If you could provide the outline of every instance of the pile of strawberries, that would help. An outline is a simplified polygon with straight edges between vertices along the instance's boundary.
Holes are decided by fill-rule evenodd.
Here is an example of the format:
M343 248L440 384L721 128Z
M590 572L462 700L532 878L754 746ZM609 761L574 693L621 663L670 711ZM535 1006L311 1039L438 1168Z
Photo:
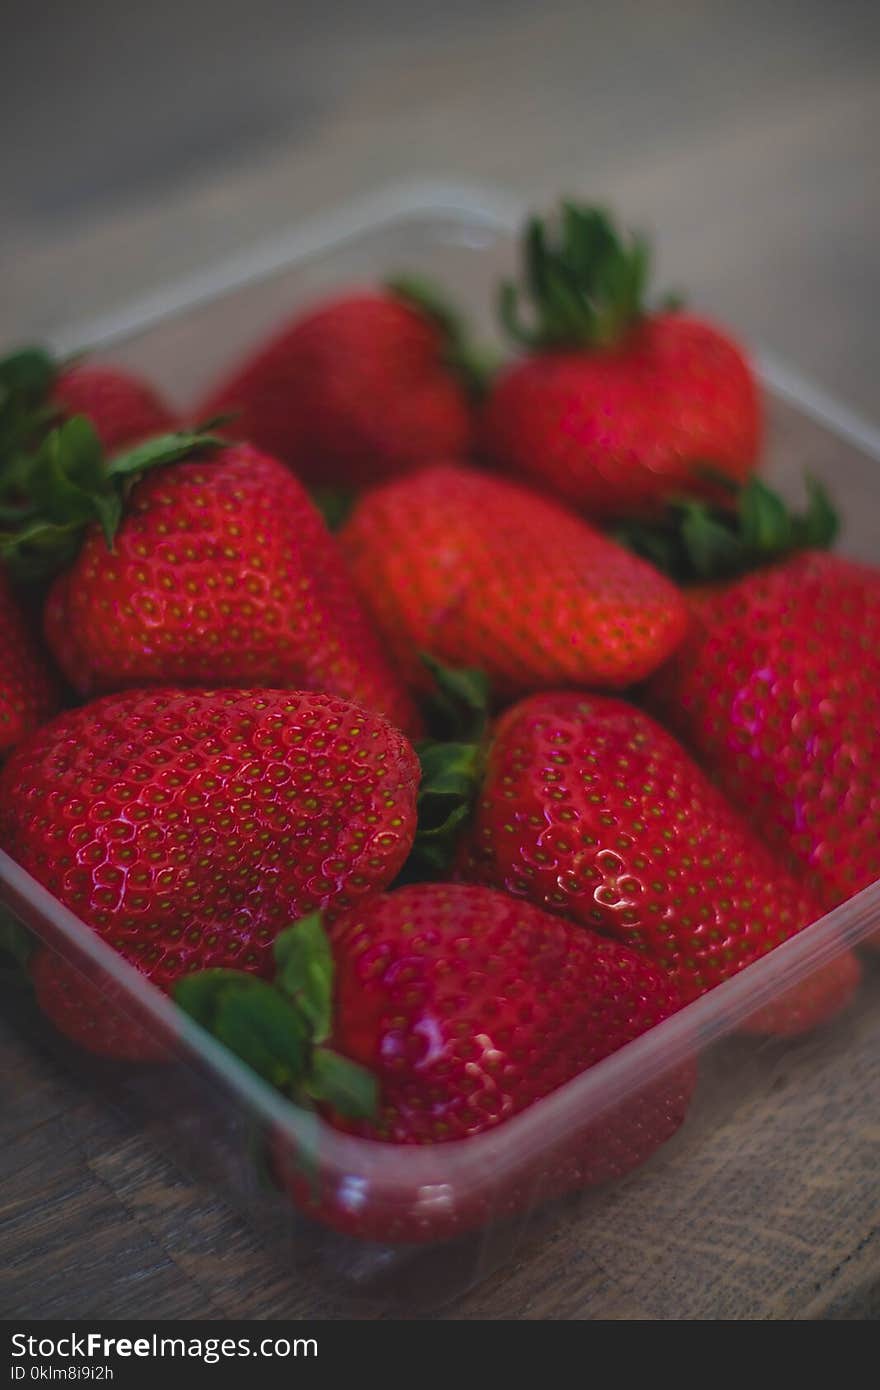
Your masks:
M184 414L127 372L26 349L0 362L0 757L0 845L129 962L301 1106L317 1107L333 1127L390 1145L433 1145L490 1131L770 951L880 875L880 573L831 554L836 518L816 483L805 515L793 515L755 475L761 447L760 395L746 357L724 332L671 304L646 303L648 248L598 211L566 202L552 222L531 221L523 237L524 287L500 286L500 313L520 351L489 371L440 297L412 281L345 295L295 318ZM547 1192L604 1180L645 1160L683 1121L696 1076L690 1062L538 1162L526 1184L478 1203L434 1202L321 1181L320 1163L277 1145L275 1170L296 1201L343 1230L389 1240L448 1236ZM158 1060L166 1044L117 1012L58 955L35 946L27 963L40 1008L70 1040L105 1056ZM795 1035L830 1020L857 991L860 965L849 952L747 1021L753 1033Z

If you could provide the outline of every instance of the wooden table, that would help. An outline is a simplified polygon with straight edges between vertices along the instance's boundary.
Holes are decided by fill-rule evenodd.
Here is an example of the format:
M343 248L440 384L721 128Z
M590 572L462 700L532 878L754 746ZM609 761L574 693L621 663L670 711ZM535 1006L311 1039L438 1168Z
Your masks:
M198 111L221 120L246 93L294 90L310 106L304 119L272 127L236 158L184 159L192 104L174 103L178 125L166 131L168 178L107 178L93 198L57 178L89 142L52 113L44 144L56 157L52 195L20 196L0 230L4 293L0 335L9 342L97 310L321 207L395 176L427 171L492 178L539 202L565 188L603 195L658 230L664 279L692 287L698 299L876 416L879 182L876 163L878 10L867 5L731 6L687 0L640 8L637 27L624 6L488 5L415 33L402 8L389 1L387 25L359 28L355 6L291 39L280 12L248 51L248 84L229 86L212 24L217 86L199 89ZM611 1214L588 1200L444 1314L472 1318L699 1317L711 1306L732 1317L866 1317L878 1314L877 1110L876 1030L843 1022L821 1048L765 1057L778 1097L770 1109L747 1078L731 1112L707 1130L699 1167L675 1154L633 1179ZM242 1317L341 1316L351 1305L298 1280L209 1188L186 1178L122 1117L108 1112L47 1050L20 1042L13 1021L0 1020L0 1290L0 1313L22 1316ZM92 83L108 167L131 170L133 142L124 67L113 84ZM166 87L187 78L205 35L186 12L162 55ZM747 1217L749 1174L787 1193L770 1228ZM647 1249L626 1214L638 1201L654 1200L654 1236ZM831 447L787 432L791 462ZM76 6L81 27L66 37L94 55L96 39ZM804 1172L797 1158L821 1134L823 1160ZM144 61L146 32L128 54L129 78ZM372 1302L359 1315L392 1317L392 1303ZM873 469L861 469L861 499L875 493ZM11 78L26 92L32 74L23 60ZM29 156L40 153L38 115ZM697 1195L704 1215L695 1233L693 1217Z

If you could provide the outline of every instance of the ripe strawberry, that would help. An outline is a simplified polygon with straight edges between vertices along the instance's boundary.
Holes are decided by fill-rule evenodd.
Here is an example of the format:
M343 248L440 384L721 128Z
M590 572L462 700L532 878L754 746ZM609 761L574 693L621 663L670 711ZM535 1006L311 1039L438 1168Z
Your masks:
M470 1137L512 1116L678 1009L677 993L658 969L626 947L574 926L499 892L467 884L419 884L372 900L338 918L332 934L337 984L333 1045L380 1078L382 1105L375 1119L344 1124L365 1136L396 1143L421 1144Z
M20 608L4 570L0 566L0 645L3 651L3 665L0 677L0 760L26 735L53 714L58 704L58 692L47 664L35 641L24 614Z
M425 683L420 651L452 665L484 669L499 697L512 696L553 684L621 688L642 678L669 655L683 635L687 619L679 592L670 582L561 506L514 484L452 464L441 464L383 486L363 496L339 536L355 578L403 674L413 687Z
M105 451L109 453L138 442L152 435L164 434L176 428L177 422L174 413L150 384L131 373L116 367L95 365L85 362L61 369L52 386L49 402L64 418L79 415L87 417L95 430Z
M673 738L636 707L605 697L562 692L535 696L507 710L495 728L473 822L460 849L459 870L467 880L489 884L611 935L646 953L668 971L686 1002L733 975L821 916L819 903L787 873L724 800ZM850 955L842 975L836 967L769 1017L775 1032L789 1033L814 1026L836 1011L852 995L858 980L858 967Z
M705 589L694 607L694 627L684 647L651 682L646 693L651 707L680 735L713 778L767 842L797 870L823 905L832 908L880 877L880 726L877 716L880 681L880 571L830 554L807 550L713 590Z
M518 321L515 286L502 286L501 313L508 329L531 353L499 375L487 400L482 425L482 448L496 464L550 489L594 518L650 515L671 495L706 492L706 467L741 481L755 468L760 438L759 402L754 376L740 348L719 328L673 309L646 310L643 304L649 249L641 238L623 239L605 213L565 202L556 241L538 218L529 223L524 250L526 279L535 314L535 328L526 328Z
M354 292L323 304L288 323L202 402L195 414L200 419L227 412L241 412L231 429L290 464L307 483L360 487L440 457L463 454L471 444L472 418L467 389L461 378L465 352L460 325L418 288L406 285L395 290Z
M121 368L77 362L64 366L42 348L24 348L0 360L0 482L6 487L10 471L14 474L20 452L37 448L51 425L74 416L87 417L106 451L111 453L153 434L163 434L176 427L174 413L148 382Z
M631 950L486 888L426 883L375 897L339 917L331 933L332 957L314 919L299 924L275 943L279 968L274 999L266 988L216 971L182 981L174 992L179 1002L300 1103L317 1100L334 1125L365 1138L422 1150L409 1168L399 1160L395 1179L386 1167L359 1179L353 1166L340 1175L322 1151L322 1131L314 1130L314 1151L292 1153L279 1132L272 1147L279 1178L310 1213L349 1233L384 1240L425 1240L449 1236L542 1197L613 1178L646 1160L681 1124L693 1089L695 1069L690 1061L553 1143L546 1130L536 1153L507 1173L487 1159L464 1193L450 1185L448 1160L439 1154L432 1181L429 1148L459 1140L472 1144L677 1010L680 1000L662 972ZM331 1066L323 1049L318 1066L307 1035L320 1045L330 1042ZM337 1081L347 1058L349 1083L341 1091Z
M57 717L14 753L0 775L0 844L32 875L163 990L188 971L218 966L265 972L277 932L305 912L332 904L345 908L391 883L407 855L413 835L418 762L406 739L383 720L329 695L296 692L164 689L112 695ZM58 1026L89 1047L84 1014L65 1001L47 966L40 997Z
M149 684L238 684L325 690L384 714L406 729L418 729L418 716L371 629L335 543L301 485L284 466L247 445L221 447L213 435L164 435L107 463L87 422L76 418L50 435L28 469L28 491L35 503L4 541L8 561L28 567L68 564L52 585L46 604L45 628L50 647L69 681L84 695ZM147 468L155 469L131 491L132 483Z
M739 1024L738 1032L757 1036L797 1037L832 1019L850 1003L861 981L861 968L853 951L845 950L826 964L814 970L799 982L765 1005Z
M38 947L31 960L28 969L38 1007L62 1035L93 1054L118 1060L142 1062L157 1062L167 1060L169 1055L165 1042L134 1018L131 1001L124 998L115 1003L108 993L112 988L108 980L87 978L54 950Z

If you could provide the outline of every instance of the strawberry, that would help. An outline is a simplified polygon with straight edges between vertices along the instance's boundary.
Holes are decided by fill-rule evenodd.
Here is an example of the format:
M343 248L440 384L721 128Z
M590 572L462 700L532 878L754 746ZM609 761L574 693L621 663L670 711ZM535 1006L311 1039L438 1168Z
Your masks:
M52 386L49 403L65 419L79 414L88 418L106 451L111 453L151 436L170 432L178 426L175 414L151 385L134 374L119 368L78 362L59 371Z
M558 504L508 482L453 464L440 464L373 490L361 499L339 536L356 580L405 678L416 688L425 684L418 653L425 651L449 665L482 667L501 698L555 685L593 686L618 689L641 679L664 660L682 638L687 618L679 592L665 578Z
M401 867L412 841L419 764L407 740L385 721L332 696L299 692L165 689L114 694L59 716L13 753L0 775L0 843L24 868L162 990L189 971L220 965L260 973L271 963L272 942L281 929L304 912L333 904L342 909L387 886ZM40 998L58 1026L89 1047L87 1011L70 1006L46 965Z
M4 571L0 567L0 646L4 652L2 672L0 676L0 760L25 736L51 716L57 707L58 695L54 680L43 654L39 649Z
M418 716L371 629L335 544L301 485L283 465L247 445L223 446L210 435L164 435L106 463L93 433L83 420L73 420L50 435L28 472L28 491L36 503L7 537L6 554L12 564L67 563L50 590L45 609L45 630L50 647L71 684L84 695L149 684L239 684L326 690L384 714L409 730L418 727ZM131 482L147 468L154 469L132 491Z
M320 305L282 326L277 334L208 395L195 412L196 419L238 411L237 434L289 463L310 484L358 487L405 471L439 457L464 454L471 442L473 415L464 379L466 352L459 323L423 286L400 281L393 290L353 292Z
M479 1139L638 1036L679 1008L677 994L662 972L630 949L492 890L470 885L424 884L377 896L338 917L331 933L332 955L315 940L316 922L303 922L276 942L279 993L289 999L287 1024L278 999L270 1002L265 989L217 972L180 982L175 997L220 1036L235 1041L242 1055L301 1103L310 1096L336 1127L381 1143L423 1148ZM382 1182L336 1175L322 1161L320 1132L315 1153L291 1153L279 1134L273 1147L277 1174L297 1202L319 1218L352 1234L386 1240L426 1240L452 1235L544 1196L606 1180L644 1162L682 1123L694 1083L693 1063L689 1062L553 1147L546 1143L513 1175L496 1176L490 1162L476 1193L457 1194L450 1184L431 1186L423 1161L388 1191ZM339 1103L323 1083L329 1069L323 1056L318 1067L302 1041L303 1013L317 1042L359 1069ZM304 931L311 940L308 953L298 937ZM374 1080L372 1096L362 1082L366 1075ZM249 994L253 1008L243 1027Z
M175 414L149 383L134 374L118 367L96 365L77 360L67 364L57 361L42 347L24 348L0 360L0 472L6 472L21 449L37 446L49 427L75 415L87 417L105 449L110 453L155 434L164 434L176 427Z
M486 402L481 433L483 451L495 463L549 489L594 518L649 515L671 495L706 492L706 466L740 482L755 468L761 432L758 394L753 373L739 346L720 328L674 309L647 310L643 304L649 252L641 237L624 238L602 211L564 202L556 238L538 218L529 223L524 248L525 274L536 321L531 329L519 322L516 287L508 282L501 289L501 315L512 336L529 350L527 356L498 375Z
M830 554L808 549L718 587L704 589L695 604L692 634L670 663L651 680L645 695L651 707L674 729L759 833L805 880L824 907L832 908L880 877L880 729L877 716L880 682L880 570Z
M492 885L615 937L650 956L667 970L685 1002L693 999L738 972L821 916L821 908L755 837L671 735L636 707L608 697L563 692L534 696L507 710L493 732L473 821L459 849L459 873L467 880ZM850 955L847 962L769 1016L773 1031L789 1033L815 1026L850 998L858 981L858 967Z
M98 974L95 979L88 978L52 949L38 948L32 956L28 970L38 1008L64 1037L93 1054L111 1059L140 1062L158 1062L168 1060L169 1054L163 1039L156 1037L143 1020L140 1024L134 1016L131 1001L126 998L114 1003L111 983Z

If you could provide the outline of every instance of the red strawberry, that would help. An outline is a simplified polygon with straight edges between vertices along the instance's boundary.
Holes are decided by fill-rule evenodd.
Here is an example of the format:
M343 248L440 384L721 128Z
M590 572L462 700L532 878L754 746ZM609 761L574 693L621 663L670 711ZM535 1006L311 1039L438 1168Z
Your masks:
M755 468L760 438L759 402L754 376L739 346L716 326L676 311L646 311L642 304L649 250L639 237L626 243L603 212L563 203L557 243L537 218L529 224L525 247L526 276L535 314L535 328L526 330L516 319L516 290L511 283L502 288L502 314L510 331L531 350L529 356L499 375L486 404L481 437L486 454L497 464L549 488L594 518L650 514L671 495L706 492L705 470L709 468L741 481Z
M507 710L495 728L472 826L460 851L460 873L469 880L490 884L616 937L652 957L666 969L687 1002L730 977L821 916L821 908L753 835L670 734L637 708L606 697L562 692L535 696ZM853 994L859 969L850 955L842 975L837 968L770 1016L774 1031L787 1033L811 1027L832 1014Z
M12 755L0 776L0 843L23 867L163 990L186 972L220 965L260 973L270 965L273 939L290 921L317 907L351 905L391 883L406 857L412 840L419 767L408 741L385 721L331 696L298 692L166 689L115 694L57 717ZM74 1023L79 1014L53 986L48 965L40 994L58 1026L91 1045Z
M243 437L291 464L303 479L314 484L359 486L399 473L438 457L465 453L471 442L471 410L465 386L453 368L462 356L461 331L451 316L406 294L364 291L337 298L293 319L202 402L195 414L202 419L232 410L241 414L232 427Z
M12 561L39 561L59 543L68 566L55 581L46 603L45 628L49 644L67 678L84 695L147 684L238 684L325 690L385 715L406 729L418 729L418 716L371 629L335 543L301 485L284 466L247 445L219 448L211 436L165 436L107 463L84 421L73 420L49 438L31 469L32 492L75 509L69 526L58 526L59 512L29 518L8 545ZM132 473L177 459L147 476L129 493ZM89 468L88 486L72 485ZM198 457L178 460L195 446ZM73 480L65 491L58 475ZM90 515L97 519L82 539Z
M362 498L339 537L360 588L402 672L413 686L425 683L418 653L425 651L449 665L480 667L500 696L511 696L555 684L620 688L637 681L663 661L682 637L687 620L680 594L670 582L564 508L511 483L451 464L441 464L374 490Z
M129 372L116 367L95 365L87 362L76 364L61 370L52 387L49 403L65 417L83 415L89 419L106 451L110 453L150 436L166 433L176 428L177 422L174 413L149 383Z
M827 964L815 970L800 982L740 1023L738 1032L760 1036L795 1037L808 1032L834 1017L850 1003L861 981L861 969L853 951L845 950Z
M134 1018L131 1002L125 998L116 1003L109 996L110 985L107 980L87 978L54 950L39 947L29 963L29 973L38 1007L64 1037L96 1055L125 1061L156 1062L167 1060L169 1055L164 1041L154 1036L148 1028Z
M76 416L87 417L106 451L111 452L154 434L164 434L175 427L173 412L146 381L123 369L82 363L65 366L55 361L45 349L32 347L19 350L0 360L0 487L14 495L20 482L19 469L22 453L38 448L52 424Z
M678 1009L679 998L662 973L629 949L492 890L464 884L420 884L378 898L338 919L332 934L337 984L333 1045L381 1079L382 1108L376 1119L345 1125L369 1137L397 1143L422 1144L469 1137L512 1116Z
M0 760L28 733L51 716L57 707L58 695L53 678L14 595L5 571L0 567L0 645L3 651L3 664L0 676Z
M462 1143L480 1145L498 1128L678 1009L679 999L663 973L633 951L497 892L475 886L426 884L375 897L338 919L332 933L332 960L317 948L318 969L308 969L300 931L314 937L315 921L301 923L278 940L278 996L225 975L193 977L177 988L176 998L219 1036L231 1037L231 1006L235 1004L235 1038L244 1057L293 1096L317 1099L336 1126L372 1140L421 1151L378 1168L368 1152L349 1152L340 1171L326 1132L313 1128L310 1153L293 1152L279 1132L273 1145L277 1175L309 1213L349 1233L374 1239L420 1241L449 1236L554 1194L614 1178L646 1160L681 1125L695 1082L690 1060L633 1093L617 1097L621 1103L558 1135L546 1126L513 1167L473 1153L470 1182L460 1191L451 1177ZM304 1013L316 1043L323 1044L328 1026L332 1063L318 1067L301 1030ZM342 1058L355 1065L356 1084L332 1095ZM328 982L335 966L335 996L318 999L314 981Z
M719 785L772 847L803 875L823 905L832 908L880 877L880 586L880 571L830 554L807 551L700 595L691 636L673 660L652 681L647 693L651 705L683 739Z

